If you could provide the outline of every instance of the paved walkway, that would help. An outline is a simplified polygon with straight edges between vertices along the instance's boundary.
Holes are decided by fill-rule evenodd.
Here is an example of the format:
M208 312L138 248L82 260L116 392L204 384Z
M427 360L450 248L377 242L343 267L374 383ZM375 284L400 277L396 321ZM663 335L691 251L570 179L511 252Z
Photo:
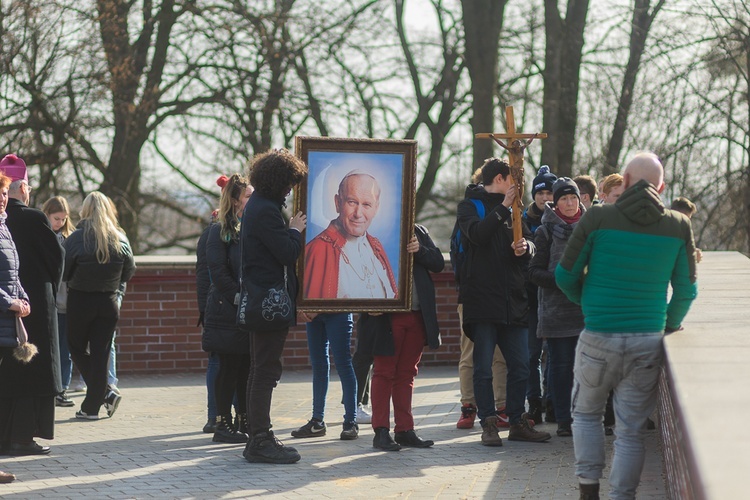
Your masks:
M52 453L44 457L0 457L0 469L17 474L17 482L0 486L2 499L49 498L206 498L247 498L259 496L274 498L426 498L570 499L579 496L572 466L572 439L554 437L555 424L541 424L541 428L553 434L551 442L539 444L506 441L501 449L480 446L481 429L460 430L455 427L459 411L456 369L452 367L427 367L417 378L414 401L415 424L421 436L437 441L432 449L405 449L399 452L382 452L372 449L372 429L364 425L358 441L339 441L342 412L339 380L333 375L328 402L328 435L318 439L294 440L288 433L308 420L311 408L310 372L286 372L275 393L272 417L278 437L298 448L303 459L295 465L248 464L241 456L243 445L216 444L200 430L205 422L205 381L199 374L125 377L120 382L124 398L115 417L94 422L74 420L73 416L84 396L74 393L75 408L58 408L55 441L39 443L52 445ZM661 499L666 497L657 431L653 431L638 499ZM610 456L612 438L607 438Z

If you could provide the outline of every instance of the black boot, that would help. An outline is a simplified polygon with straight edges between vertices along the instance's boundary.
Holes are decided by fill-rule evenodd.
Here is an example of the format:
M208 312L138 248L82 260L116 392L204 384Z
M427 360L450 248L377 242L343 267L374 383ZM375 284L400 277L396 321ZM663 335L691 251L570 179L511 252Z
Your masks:
M391 436L388 428L384 427L380 427L375 429L375 435L373 439L373 447L379 449L386 451L399 451L402 447L394 441Z
M300 461L300 455L294 448L283 445L274 435L270 430L255 435L249 440L243 453L243 455L247 461L252 463L257 462L281 464L291 464Z
M247 413L238 413L235 415L234 426L236 430L249 436L247 424Z
M410 431L396 432L395 435L395 439L396 443L407 447L426 448L430 447L434 445L434 440L424 440L418 436L414 430L408 430Z
M222 415L217 417L217 425L213 437L213 442L232 443L245 443L249 440L246 434L239 432L233 427L231 415Z
M580 500L600 500L599 491L599 484L597 483L595 484L579 484L580 492Z

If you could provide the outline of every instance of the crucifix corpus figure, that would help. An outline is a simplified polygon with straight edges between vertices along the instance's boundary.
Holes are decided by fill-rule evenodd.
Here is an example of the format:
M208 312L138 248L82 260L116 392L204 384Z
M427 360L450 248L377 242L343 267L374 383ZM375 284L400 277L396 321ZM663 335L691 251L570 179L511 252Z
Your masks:
M522 198L525 181L523 171L524 151L534 139L543 139L547 137L546 133L529 134L525 133L516 133L513 106L506 106L506 133L479 133L474 136L479 139L492 139L504 149L508 151L511 176L517 191L517 197L512 207L512 223L515 243L523 238L522 225L523 202Z

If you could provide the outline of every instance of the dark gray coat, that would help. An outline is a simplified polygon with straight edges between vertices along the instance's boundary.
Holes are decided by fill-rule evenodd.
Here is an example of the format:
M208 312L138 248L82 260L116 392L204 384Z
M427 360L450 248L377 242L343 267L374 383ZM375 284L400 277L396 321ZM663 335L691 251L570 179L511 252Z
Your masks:
M536 254L532 257L529 267L529 280L538 286L538 316L537 337L542 338L550 337L555 338L578 336L584 327L583 314L579 306L571 302L557 286L554 274L555 269L563 254L569 238L577 224L566 224L548 204L542 217L542 222L535 234L534 241L536 248Z

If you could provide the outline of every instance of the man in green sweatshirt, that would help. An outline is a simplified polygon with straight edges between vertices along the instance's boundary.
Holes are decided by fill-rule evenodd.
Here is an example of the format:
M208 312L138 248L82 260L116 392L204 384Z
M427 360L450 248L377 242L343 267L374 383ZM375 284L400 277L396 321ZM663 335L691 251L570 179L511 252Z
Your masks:
M697 293L693 234L689 219L683 215L665 208L658 194L664 190L664 169L657 156L650 153L638 153L623 170L625 190L616 203L592 207L580 221L572 235L555 273L557 284L570 300L582 305L586 325L577 344L572 401L576 475L579 479L582 499L598 499L599 484L605 460L602 419L609 390L614 390L614 403L617 420L615 450L610 477L610 498L634 498L644 463L644 424L656 405L658 376L663 359L663 334L681 329L681 323ZM666 300L669 283L674 289L670 300Z

